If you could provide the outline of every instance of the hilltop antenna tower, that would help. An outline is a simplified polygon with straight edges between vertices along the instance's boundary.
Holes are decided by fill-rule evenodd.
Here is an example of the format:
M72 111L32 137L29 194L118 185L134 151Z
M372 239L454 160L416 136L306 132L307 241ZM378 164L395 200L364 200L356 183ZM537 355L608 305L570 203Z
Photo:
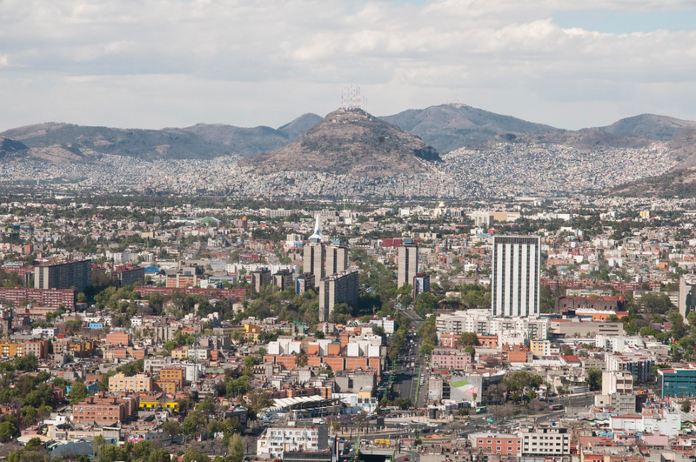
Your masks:
M357 109L362 109L364 105L364 98L361 94L360 87L356 85L349 85L342 90L341 95L341 108L346 110Z

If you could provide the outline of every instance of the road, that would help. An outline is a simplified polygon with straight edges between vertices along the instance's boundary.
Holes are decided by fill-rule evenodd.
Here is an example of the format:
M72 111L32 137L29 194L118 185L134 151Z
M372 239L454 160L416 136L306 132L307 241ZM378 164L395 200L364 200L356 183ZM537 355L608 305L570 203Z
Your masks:
M427 382L421 381L421 372L427 368L423 356L419 354L421 340L415 333L422 322L422 318L411 309L401 309L402 313L412 321L412 333L409 337L403 352L399 357L396 369L396 378L395 383L397 392L399 397L408 399L413 403L415 407L422 407L427 403ZM424 400L422 390L426 390L425 400Z

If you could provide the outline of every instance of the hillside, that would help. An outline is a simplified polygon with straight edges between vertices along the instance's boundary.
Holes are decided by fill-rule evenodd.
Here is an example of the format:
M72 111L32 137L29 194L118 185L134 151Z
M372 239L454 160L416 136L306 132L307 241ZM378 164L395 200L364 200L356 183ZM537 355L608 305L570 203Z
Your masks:
M163 158L174 159L207 159L226 154L250 155L276 149L287 144L317 123L318 115L306 114L278 129L264 126L246 128L220 124L200 124L183 128L165 128L160 130L142 129L126 129L58 123L47 123L25 126L4 131L0 136L20 142L29 148L78 150L91 154L115 154L150 160Z
M423 109L405 111L382 119L406 131L412 132L420 137L427 143L442 153L451 151L462 147L473 148L479 148L498 141L513 141L519 137L538 137L559 136L565 131L545 125L529 122L513 117L498 114L461 104L444 104Z
M292 171L317 171L335 173L361 175L372 177L409 172L421 172L427 170L431 162L440 160L439 154L415 135L405 132L359 109L340 109L329 114L318 124L301 137L284 147L272 152L259 155L248 161L261 172Z

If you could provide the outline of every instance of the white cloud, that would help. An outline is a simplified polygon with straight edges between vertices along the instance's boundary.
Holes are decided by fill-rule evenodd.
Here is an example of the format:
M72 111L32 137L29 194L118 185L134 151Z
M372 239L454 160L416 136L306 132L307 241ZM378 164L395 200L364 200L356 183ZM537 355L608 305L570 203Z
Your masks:
M562 27L553 20L555 13L577 10L640 11L690 8L692 0L597 0L570 2L563 0L439 0L421 3L395 2L292 0L281 2L146 0L5 0L0 3L0 94L15 109L0 114L0 128L41 121L45 118L126 126L163 126L212 121L242 124L279 124L305 111L327 112L337 105L340 88L347 83L361 84L370 110L380 115L412 107L457 101L561 126L576 126L611 122L613 118L635 112L663 112L696 119L696 100L685 101L676 94L696 76L696 32L658 31L634 33L607 33L579 27ZM573 102L583 103L581 113L568 106ZM664 94L663 102L654 96L656 87ZM138 109L128 112L125 101ZM666 102L680 101L673 110Z

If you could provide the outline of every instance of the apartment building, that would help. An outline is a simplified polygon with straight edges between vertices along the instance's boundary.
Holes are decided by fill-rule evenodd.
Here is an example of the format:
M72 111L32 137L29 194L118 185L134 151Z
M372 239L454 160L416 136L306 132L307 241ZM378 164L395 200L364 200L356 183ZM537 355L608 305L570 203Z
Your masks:
M34 270L34 289L75 289L80 292L85 290L90 285L91 269L91 260L81 260L75 261L55 263L45 262L40 263Z
M551 426L536 427L531 427L522 430L519 434L522 443L520 453L522 457L539 456L543 457L566 456L570 456L570 435L567 428Z
M152 379L147 375L142 373L129 377L122 373L117 373L109 378L109 392L113 393L136 392L152 392Z
M271 427L267 428L257 442L257 455L262 457L271 458L283 458L285 452L293 451L304 451L309 452L322 450L328 448L328 431L327 427L323 425L318 426L302 427L294 427L290 426L282 427Z
M330 321L335 305L343 303L353 307L357 303L359 280L358 271L354 269L327 277L320 281L319 290L319 318L320 322Z

